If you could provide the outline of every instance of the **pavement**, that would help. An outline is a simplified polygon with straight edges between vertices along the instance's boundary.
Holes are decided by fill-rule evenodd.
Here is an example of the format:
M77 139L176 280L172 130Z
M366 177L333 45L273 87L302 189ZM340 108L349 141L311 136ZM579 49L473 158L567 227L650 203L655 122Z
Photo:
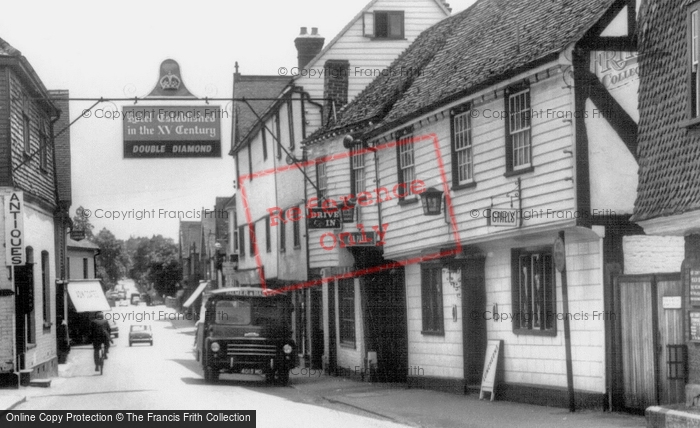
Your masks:
M361 413L412 427L430 428L499 427L509 426L530 427L566 427L597 428L620 427L646 427L644 416L588 410L571 413L565 409L498 401L478 400L478 393L466 396L419 389L409 389L400 384L377 384L317 373L292 375L290 385L300 393L327 402L329 406L336 408L346 408L349 413ZM0 413L11 409L25 401L29 397L47 393L45 388L21 387L17 389L0 390ZM71 363L59 365L59 374L70 372ZM52 385L61 383L61 377L53 379Z
M421 389L409 389L403 384L384 384L365 382L348 378L324 375L319 371L296 368L290 377L290 385L299 393L318 405L365 415L414 427L428 428L477 427L500 427L517 425L521 427L571 427L594 428L621 427L646 427L646 422L643 416L588 410L571 413L566 409L531 405L501 401L478 400L478 393L465 396ZM17 389L0 389L0 413L12 409L33 396L46 394L47 388L21 387ZM52 379L52 387L59 387L70 375L73 363L69 357L68 364L59 364L59 377ZM193 322L189 320L174 320L170 323L179 332L194 333Z
M313 376L292 375L291 380L292 387L305 394L320 398L328 402L341 405L399 423L415 427L433 428L472 427L499 427L510 426L531 427L577 427L590 428L625 427L646 427L645 417L621 413L587 410L571 413L566 409L531 405L501 401L479 400L478 393L465 396L421 389L409 389L400 384L375 384L313 373Z

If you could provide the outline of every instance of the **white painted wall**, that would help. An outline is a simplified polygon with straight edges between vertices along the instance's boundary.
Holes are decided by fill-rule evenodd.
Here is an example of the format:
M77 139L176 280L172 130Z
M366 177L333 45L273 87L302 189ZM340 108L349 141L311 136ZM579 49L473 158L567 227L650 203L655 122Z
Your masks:
M443 378L462 378L464 372L462 336L462 322L460 318L455 323L452 318L452 306L461 307L461 300L455 289L445 284L442 286L443 296L444 336L428 335L422 334L421 271L420 264L412 264L405 267L406 292L407 296L408 342L408 366L422 368L421 376Z
M684 251L684 237L672 236L660 236L632 235L634 236L623 236L624 270L624 274L636 274L667 273L680 272L682 262L685 256Z
M603 308L602 261L602 240L594 238L577 238L567 235L566 245L569 300L569 314L577 314L578 318L570 321L574 380L575 390L605 393L605 361ZM504 339L504 382L552 387L566 387L566 376L562 296L561 291L561 274L557 273L557 313L561 314L557 324L557 333L555 337L543 336L517 335L513 333L511 322L487 321L488 339ZM491 311L492 305L497 304L499 312L512 313L511 288L511 260L510 247L489 250L486 262L486 279L487 305L484 311ZM522 242L523 246L551 244L556 236L552 236L534 241Z
M24 229L26 237L26 246L31 246L34 251L34 294L35 298L34 307L34 319L36 327L36 346L28 350L26 357L28 367L32 367L56 357L56 349L55 316L56 312L55 295L55 286L56 272L54 247L54 225L53 216L33 204L27 203L25 198L26 213L24 219ZM49 255L49 280L50 318L51 326L45 330L43 326L43 295L41 263L41 251L47 251Z
M493 90L484 92L484 101L479 97L463 99L460 103L473 102L472 132L475 188L452 190L452 175L449 109L435 112L438 119L424 120L414 124L416 178L423 180L427 186L442 190L445 180L450 188L455 218L461 241L477 238L498 239L499 234L512 232L512 228L489 227L483 213L487 208L518 208L518 199L506 195L517 192L517 178L521 179L522 207L524 216L523 227L540 226L573 220L577 214L574 197L573 158L567 151L573 151L573 124L547 112L564 112L572 110L572 98L568 89L564 87L561 74L554 70L548 78L531 79L532 133L532 163L535 171L515 177L506 177L505 142L505 123L501 115L505 108L502 90L494 100ZM444 216L427 217L423 215L421 203L401 207L394 199L382 205L383 223L389 223L385 253L386 258L393 259L419 253L424 249L445 246L454 241L454 233ZM380 149L380 178L383 187L392 188L398 182L397 173L396 148ZM444 166L444 176L438 165L437 156L441 156ZM390 134L386 134L388 141L394 141Z

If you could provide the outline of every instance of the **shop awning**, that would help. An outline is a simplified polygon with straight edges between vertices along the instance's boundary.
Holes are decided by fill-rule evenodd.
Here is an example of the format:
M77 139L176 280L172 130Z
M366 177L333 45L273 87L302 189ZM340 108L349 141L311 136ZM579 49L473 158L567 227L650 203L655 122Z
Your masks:
M67 289L71 300L77 312L111 311L111 308L106 298L99 280L85 280L83 281L69 281Z
M183 307L188 308L189 308L202 293L204 290L210 283L209 281L201 281L197 289L191 294L187 300L183 305Z

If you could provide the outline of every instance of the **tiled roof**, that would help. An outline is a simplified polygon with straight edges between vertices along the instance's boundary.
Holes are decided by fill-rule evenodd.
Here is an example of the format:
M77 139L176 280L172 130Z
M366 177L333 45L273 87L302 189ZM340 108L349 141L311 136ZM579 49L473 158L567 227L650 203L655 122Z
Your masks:
M577 40L601 17L615 0L480 0L469 8L436 24L422 33L411 45L389 68L392 72L377 78L360 94L342 110L337 121L316 132L306 141L310 143L332 132L348 130L372 119L374 129L398 125L416 115L429 111L458 97L466 95L501 80L506 76L547 57L562 52L568 45Z
M234 85L233 98L276 98L291 81L291 77L281 76L247 76L236 74L234 78ZM234 151L238 144L245 140L254 128L257 121L257 117L246 103L242 101L234 101L235 115L237 119L236 128L236 140L232 144ZM265 100L263 101L248 101L258 115L262 116L265 111L276 101L272 100Z
M690 0L650 0L640 9L639 68L640 81L639 94L639 110L640 116L638 136L639 180L633 220L640 221L700 209L700 136L678 125L687 119L686 109L688 105L687 74L686 7Z

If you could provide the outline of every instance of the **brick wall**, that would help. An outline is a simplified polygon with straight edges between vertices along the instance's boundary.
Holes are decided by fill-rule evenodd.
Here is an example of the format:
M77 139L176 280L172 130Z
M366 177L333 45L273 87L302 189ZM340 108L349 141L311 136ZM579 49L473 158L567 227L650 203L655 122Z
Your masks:
M633 236L623 236L624 270L624 274L639 274L679 272L684 258L684 238L675 236L657 236L635 235Z
M329 100L324 102L324 111L328 119L333 120L334 115L333 106L331 100L335 100L335 111L337 111L348 102L349 62L346 60L327 60L324 66L324 98Z

